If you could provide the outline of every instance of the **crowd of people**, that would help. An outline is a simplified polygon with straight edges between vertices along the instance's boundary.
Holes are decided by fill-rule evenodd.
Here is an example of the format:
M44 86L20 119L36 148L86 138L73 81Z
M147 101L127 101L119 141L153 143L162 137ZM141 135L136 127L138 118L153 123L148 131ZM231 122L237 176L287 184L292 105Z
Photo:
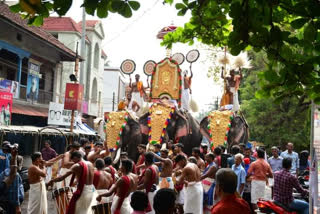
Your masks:
M72 143L65 154L58 155L50 146L50 141L45 141L43 151L32 154L32 164L29 168L28 175L30 186L27 214L38 214L48 213L47 194L47 189L58 189L68 187L74 188L72 197L65 213L89 214L94 212L92 208L100 204L110 204L111 214L134 214L151 213L162 214L185 213L200 214L204 213L223 214L233 213L238 210L245 214L254 213L257 208L257 201L262 198L274 200L303 214L308 213L308 203L302 200L293 199L293 188L303 195L308 194L308 190L303 189L300 185L297 178L300 169L305 169L305 164L299 164L299 156L293 149L293 143L287 143L287 150L281 152L276 146L271 149L272 155L268 156L264 148L260 147L254 151L242 144L232 146L231 154L227 154L223 145L212 149L206 144L201 144L200 147L193 148L191 156L187 156L183 151L183 144L173 144L169 142L166 146L156 145L149 152L143 144L138 146L139 156L137 161L129 159L127 152L122 152L118 161L112 159L108 149L102 142L98 141L93 145L85 138L81 138L79 142ZM23 200L23 192L19 186L19 174L17 174L17 150L13 149L9 152L0 151L0 187L1 197L6 199L12 206L7 206L7 213L21 213L20 206ZM53 176L52 169L54 164L59 164L58 176Z

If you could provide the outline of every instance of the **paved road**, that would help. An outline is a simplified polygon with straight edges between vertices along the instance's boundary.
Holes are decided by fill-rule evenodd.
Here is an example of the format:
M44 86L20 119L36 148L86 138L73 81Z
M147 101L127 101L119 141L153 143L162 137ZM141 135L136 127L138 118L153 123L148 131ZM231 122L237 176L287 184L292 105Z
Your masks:
M47 192L48 206L48 214L57 214L55 202L52 198L51 191L49 191ZM22 205L21 209L22 207L22 213L27 213L28 200L29 196L29 191L25 193L24 201L23 201Z

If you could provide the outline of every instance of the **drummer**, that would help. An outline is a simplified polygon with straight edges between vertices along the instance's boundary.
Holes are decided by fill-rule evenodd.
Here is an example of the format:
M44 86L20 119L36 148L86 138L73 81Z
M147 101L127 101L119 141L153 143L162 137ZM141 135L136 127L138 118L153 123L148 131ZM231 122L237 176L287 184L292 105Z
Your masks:
M80 145L78 142L74 142L74 143L70 145L70 150L68 151L64 154L64 158L62 160L60 174L61 175L69 171L69 170L72 166L74 163L74 162L70 160L70 154L75 151L79 151L80 149ZM70 186L71 175L64 180L61 182L56 183L56 186L58 189L64 187Z
M122 164L120 170L122 177L118 179L116 183L111 187L109 191L103 194L101 194L97 197L97 201L101 201L102 197L107 197L112 195L116 193L114 197L111 209L111 214L118 213L130 213L132 212L132 208L130 206L129 194L134 191L136 190L138 181L138 176L132 173L131 174L132 168L132 161L128 159L122 161Z
M111 174L104 170L105 167L104 160L103 160L99 158L95 162L95 169L93 183L96 189L98 194L100 194L104 193L109 190L113 183L113 179L111 175ZM102 203L108 203L112 201L112 196L111 196L107 198L103 198Z

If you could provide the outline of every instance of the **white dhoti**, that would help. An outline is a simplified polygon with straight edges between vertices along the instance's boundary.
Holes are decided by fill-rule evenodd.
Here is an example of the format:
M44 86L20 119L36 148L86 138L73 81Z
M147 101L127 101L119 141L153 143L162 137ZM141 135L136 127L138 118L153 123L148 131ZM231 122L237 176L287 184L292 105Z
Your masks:
M199 214L203 214L203 187L201 182L195 182L197 183L192 182L193 183L189 183L187 187L185 187L184 209L184 213L190 213Z
M149 212L145 212L148 214L155 214L155 212L153 206L153 201L156 191L152 192L149 192L148 195L148 199L152 210Z
M158 187L159 189L166 188L174 189L174 184L172 178L173 177L159 177L159 185Z
M78 214L91 214L93 213L92 206L94 206L96 202L97 193L93 184L91 185L84 185L84 187L80 197L76 202L75 213Z
M190 107L190 98L189 89L184 89L182 90L181 103L181 108L189 111Z
M265 195L266 181L252 180L251 185L251 203L256 204L258 200L258 199L263 198L264 198Z
M131 96L131 100L129 104L129 110L132 110L132 105L134 101L139 105L140 109L143 107L143 101L144 103L143 97L140 96L140 92L132 92Z
M71 175L69 176L64 180L60 182L57 182L56 184L56 188L59 189L65 187L69 187L70 185ZM69 169L65 168L61 168L60 171L60 175L62 175L69 171Z
M38 183L32 184L30 184L29 198L28 205L27 213L30 214L47 214L47 193L45 184L44 180L43 180Z
M107 203L111 203L113 199L113 194L112 196L106 197L102 197L101 201L100 202L96 201L96 205L99 204ZM109 189L98 189L100 190L96 190L98 195L106 193L108 190Z
M132 213L133 210L132 209L130 205L129 196L125 198L122 204L120 211L121 214L128 214ZM113 198L113 202L111 208L111 214L115 214L113 213L115 212L119 202L119 196L115 195Z
M233 106L232 111L238 111L240 108L238 97L238 91L235 90L235 87L230 87L230 91L233 95Z

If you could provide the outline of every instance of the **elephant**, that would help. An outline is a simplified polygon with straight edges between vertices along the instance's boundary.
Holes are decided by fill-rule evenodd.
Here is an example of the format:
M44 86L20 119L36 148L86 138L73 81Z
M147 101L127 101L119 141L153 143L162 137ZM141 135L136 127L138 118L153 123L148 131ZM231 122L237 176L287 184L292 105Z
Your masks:
M122 152L127 152L128 154L128 158L129 158L134 161L137 161L139 155L137 150L137 146L142 143L142 136L139 123L137 119L132 115L129 112L129 114L126 126L123 129L118 148L114 154L114 164L118 163L121 151Z
M232 121L231 122L231 126L228 134L227 145L227 151L230 152L230 150L233 145L237 145L241 143L247 143L249 134L249 128L245 119L243 115L239 115L235 114ZM202 135L209 140L210 139L210 135L207 127L209 123L208 116L207 116L201 120L200 125L200 130Z
M187 155L191 155L192 151L192 148L200 146L202 138L200 131L200 125L198 121L188 112L175 108L170 121L166 129L164 143L170 141L174 143L181 143L184 145L183 152L187 154ZM149 129L148 124L148 120L149 112L141 116L139 120L143 141L143 145L148 143L148 133Z

